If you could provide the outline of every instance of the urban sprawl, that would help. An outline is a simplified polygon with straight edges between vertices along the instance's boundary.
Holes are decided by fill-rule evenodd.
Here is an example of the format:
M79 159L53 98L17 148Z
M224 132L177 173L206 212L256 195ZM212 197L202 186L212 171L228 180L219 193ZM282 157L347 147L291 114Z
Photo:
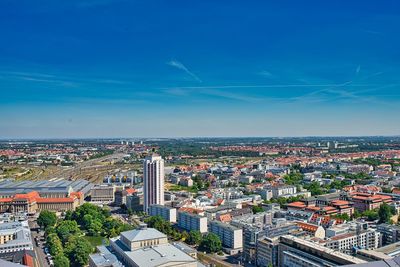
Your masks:
M126 138L122 139L42 140L0 140L0 266L54 266L58 267L79 266L101 267L212 266L276 266L280 267L331 266L397 266L400 262L400 137L306 137L302 138L218 138L148 139Z

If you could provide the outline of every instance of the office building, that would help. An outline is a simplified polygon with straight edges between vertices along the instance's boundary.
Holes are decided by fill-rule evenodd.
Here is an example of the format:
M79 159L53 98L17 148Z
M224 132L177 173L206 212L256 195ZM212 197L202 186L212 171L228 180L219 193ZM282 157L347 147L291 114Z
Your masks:
M278 266L278 251L279 239L278 237L272 238L267 237L263 237L257 241L256 250L256 260L257 266Z
M178 225L179 227L188 231L192 231L192 230L196 231L200 231L201 233L205 233L208 231L207 222L207 217L205 217L187 212L178 212Z
M348 254L352 253L354 248L365 249L372 249L370 250L376 249L382 246L381 237L380 233L374 229L369 229L365 230L358 230L353 232L341 234L342 235L337 235L331 238L324 241L326 247Z
M127 208L137 212L142 211L140 212L144 211L143 206L143 194L140 194L136 193L131 195L126 196L126 204Z
M103 184L101 185L95 185L95 186L91 188L90 192L91 198L91 202L103 204L110 204L114 202L115 187L112 185L107 185Z
M323 246L313 242L289 235L280 237L280 242L278 246L278 267L312 267L333 266L337 266L349 264L356 264L365 263L366 261Z
M169 222L174 223L177 221L177 210L174 208L166 206L160 205L154 204L156 205L150 205L149 211L149 215L152 216L160 216L165 220Z
M257 240L264 235L262 229L248 225L247 225L243 227L243 256L244 260L248 262L255 263L256 261L256 250Z
M391 244L400 241L400 227L396 225L384 224L378 224L377 227L377 231L381 233L382 237L382 244L385 245Z
M6 223L0 224L0 254L7 253L14 253L18 251L25 250L33 250L33 244L32 244L30 228L29 229L28 221L23 221L21 222L16 222Z
M164 161L161 156L151 155L153 156L146 157L143 164L143 169L144 191L144 211L147 212L149 211L149 206L155 204L164 205Z

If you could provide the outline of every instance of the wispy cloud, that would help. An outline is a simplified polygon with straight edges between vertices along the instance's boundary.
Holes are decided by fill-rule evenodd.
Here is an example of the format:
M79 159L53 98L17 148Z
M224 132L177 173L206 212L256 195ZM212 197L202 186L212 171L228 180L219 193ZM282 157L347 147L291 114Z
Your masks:
M264 77L269 78L273 76L271 72L264 70L258 73L259 75Z
M201 83L202 81L199 77L192 72L182 63L174 59L166 63L171 66L179 69L182 70L190 76L195 80Z
M334 87L343 85L341 84L276 84L258 85L254 85L248 84L250 85L222 85L200 86L194 86L172 87L164 87L159 89L220 89L251 88L281 88L302 87L306 88L313 87ZM353 87L366 87L371 86L371 84L352 84Z
M162 89L163 92L169 95L176 97L199 96L199 95L216 97L223 98L231 100L235 100L245 102L252 103L259 102L263 99L259 97L254 97L238 93L223 91L225 90L212 89L210 88L201 90L184 88L173 88L169 89Z
M259 102L263 100L259 97L253 97L236 93L229 92L217 90L206 90L200 93L204 94L220 97L228 99L241 101L251 103Z
M366 102L380 104L384 103L382 101L378 101L375 96L369 95L365 95L365 93L376 91L387 87L396 86L397 84L384 85L364 84L367 89L359 90L351 90L348 86L354 87L358 84L354 84L354 80L350 80L341 84L339 84L313 91L307 94L295 97L289 98L287 101L289 102L296 101L313 103L320 102L345 101L355 103ZM357 81L365 81L371 78L382 74L384 72L376 72L362 78ZM361 66L359 65L356 70L356 76L360 72Z
M127 85L132 84L132 82L123 80L91 78L79 78L81 77L59 75L43 73L29 72L0 71L0 74L4 74L0 78L4 80L7 79L19 80L32 82L43 83L52 83L60 85L69 87L78 86L81 84L90 83L104 84L123 85Z

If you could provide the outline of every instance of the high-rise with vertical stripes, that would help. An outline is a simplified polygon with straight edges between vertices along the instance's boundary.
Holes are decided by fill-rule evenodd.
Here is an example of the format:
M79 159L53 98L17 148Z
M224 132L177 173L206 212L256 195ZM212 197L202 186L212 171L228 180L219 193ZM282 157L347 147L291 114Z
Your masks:
M147 212L149 211L149 206L155 204L164 205L164 161L161 156L153 155L152 156L146 157L143 164L144 193L144 211Z

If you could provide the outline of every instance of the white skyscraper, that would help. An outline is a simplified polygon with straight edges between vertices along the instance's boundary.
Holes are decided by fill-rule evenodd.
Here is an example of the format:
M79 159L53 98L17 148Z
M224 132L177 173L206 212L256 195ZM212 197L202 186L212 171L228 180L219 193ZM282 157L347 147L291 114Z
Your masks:
M144 161L143 167L144 191L144 211L147 212L149 211L149 206L155 204L164 205L164 160L159 156L154 155L147 157Z

